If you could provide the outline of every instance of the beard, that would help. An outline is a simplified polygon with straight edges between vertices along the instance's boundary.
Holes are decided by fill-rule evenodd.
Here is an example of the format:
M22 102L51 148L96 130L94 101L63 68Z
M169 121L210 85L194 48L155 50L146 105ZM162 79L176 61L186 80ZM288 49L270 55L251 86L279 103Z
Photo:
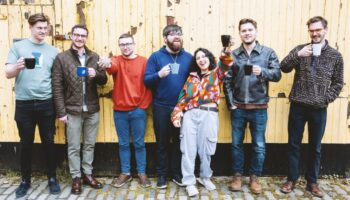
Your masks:
M246 45L250 45L256 41L255 38L254 40L248 41L247 42L243 41L244 44Z
M183 45L183 41L181 40L175 40L172 42L171 42L168 40L167 39L167 43L166 43L169 48L170 49L174 52L178 52L182 47Z

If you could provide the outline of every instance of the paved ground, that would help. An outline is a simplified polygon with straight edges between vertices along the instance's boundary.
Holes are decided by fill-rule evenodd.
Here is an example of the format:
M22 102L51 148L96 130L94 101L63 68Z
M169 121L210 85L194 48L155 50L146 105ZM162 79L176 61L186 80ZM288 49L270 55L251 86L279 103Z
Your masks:
M217 190L208 192L205 188L198 185L201 194L193 198L188 198L184 188L177 187L174 183L169 182L167 190L160 190L156 189L156 179L152 177L152 187L146 189L139 187L136 177L133 181L119 189L115 188L110 185L113 180L112 177L97 178L106 185L101 189L97 190L84 186L82 195L70 195L70 181L61 180L61 186L62 192L58 195L50 195L47 186L47 180L43 177L37 177L32 179L32 186L27 195L24 199L36 199L40 200L63 199L73 200L94 199L100 200L105 199L109 200L120 199L180 199L178 200L193 199L207 200L214 199L222 199L226 200L233 199L256 199L260 200L287 199L319 199L312 196L309 192L305 191L305 181L301 181L293 192L287 195L279 192L279 185L285 180L280 177L266 177L260 178L264 191L261 195L257 195L251 194L248 187L244 186L242 192L231 192L228 187L231 177L215 177L212 179L217 186ZM350 199L350 185L347 179L341 179L333 176L331 177L325 177L319 181L321 187L326 194L324 199ZM0 200L15 199L15 190L18 185L19 178L15 176L8 176L0 175ZM248 178L246 177L243 182L248 183Z

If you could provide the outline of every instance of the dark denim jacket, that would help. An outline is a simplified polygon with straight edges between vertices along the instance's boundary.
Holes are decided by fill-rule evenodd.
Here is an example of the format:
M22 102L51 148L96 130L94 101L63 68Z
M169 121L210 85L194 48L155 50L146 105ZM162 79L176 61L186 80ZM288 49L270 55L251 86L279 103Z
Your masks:
M224 81L224 92L226 97L227 105L230 109L235 103L246 104L265 104L269 101L268 92L268 82L271 81L278 82L281 78L281 74L279 62L278 58L275 52L270 48L260 45L257 41L257 43L249 57L242 45L238 48L233 51L234 64L227 74ZM244 65L248 64L261 66L262 71L260 76L253 75L248 75L248 76L244 74Z

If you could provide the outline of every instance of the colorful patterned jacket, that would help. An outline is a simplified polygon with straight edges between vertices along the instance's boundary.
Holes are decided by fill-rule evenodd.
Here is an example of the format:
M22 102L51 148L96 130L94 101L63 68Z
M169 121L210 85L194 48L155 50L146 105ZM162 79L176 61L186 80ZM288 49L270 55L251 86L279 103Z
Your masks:
M232 62L233 58L231 52L226 52L220 59L219 66L203 75L202 80L196 72L191 72L179 95L178 102L175 107L172 113L171 118L172 121L179 120L181 116L178 114L197 107L201 105L209 103L214 103L219 104L220 98L220 86L225 76L225 72L231 68L227 65Z

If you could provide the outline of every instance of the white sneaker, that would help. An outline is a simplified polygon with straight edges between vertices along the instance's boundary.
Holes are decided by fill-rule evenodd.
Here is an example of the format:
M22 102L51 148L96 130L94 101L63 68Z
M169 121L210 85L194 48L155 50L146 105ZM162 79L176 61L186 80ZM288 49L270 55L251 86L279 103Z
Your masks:
M196 186L194 185L190 185L186 187L186 190L188 194L188 196L192 197L197 195L198 193L199 195L199 192Z
M197 178L197 181L202 185L208 190L210 191L215 190L216 190L216 186L215 185L210 179L211 178Z

